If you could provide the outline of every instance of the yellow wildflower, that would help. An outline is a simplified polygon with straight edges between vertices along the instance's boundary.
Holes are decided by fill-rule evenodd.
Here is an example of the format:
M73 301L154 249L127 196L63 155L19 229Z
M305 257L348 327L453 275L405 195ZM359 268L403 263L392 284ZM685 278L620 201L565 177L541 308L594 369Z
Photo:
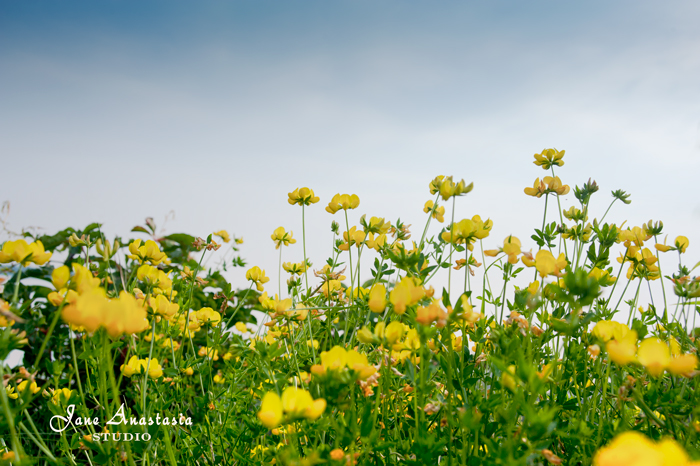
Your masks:
M320 198L314 195L314 191L306 186L302 188L297 188L292 192L288 194L288 200L289 204L293 205L297 204L300 205L307 206L311 204L319 202Z

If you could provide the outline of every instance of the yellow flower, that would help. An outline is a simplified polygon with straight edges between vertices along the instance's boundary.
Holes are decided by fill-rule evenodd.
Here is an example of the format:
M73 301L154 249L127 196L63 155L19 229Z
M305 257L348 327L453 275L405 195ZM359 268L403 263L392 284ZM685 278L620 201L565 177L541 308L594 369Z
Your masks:
M57 291L64 289L68 283L70 279L70 269L66 265L56 268L52 273L52 283Z
M443 223L444 221L444 216L445 210L444 206L440 206L434 209L434 203L431 199L425 203L423 211L426 213L431 213L432 218L435 218L438 222Z
M129 363L119 366L123 376L130 377L136 374L144 374L148 365L148 374L151 379L162 377L163 371L157 359L150 359L150 364L148 358L144 359L140 359L136 356L132 356L128 362Z
M679 236L675 239L675 243L676 247L680 253L685 253L686 250L689 244L689 241L687 237L683 236Z
M549 275L554 275L559 276L561 271L566 267L568 263L565 256L562 252L556 260L549 250L539 250L535 257L535 266L541 277L545 277Z
M474 223L475 227L474 237L478 239L482 239L487 238L493 226L493 220L488 219L484 222L479 215L474 215L472 218L472 222Z
M288 200L289 204L293 205L297 204L307 206L311 204L319 202L320 198L314 195L314 193L312 189L305 187L301 188L297 188L292 192L288 194Z
M371 376L376 372L376 368L369 364L368 360L365 354L362 354L354 350L348 350L346 357L346 366L354 371L359 375L360 379L364 380Z
M503 251L505 253L508 255L508 261L512 264L516 264L518 261L518 256L521 251L521 244L519 239L513 236L510 236L504 240Z
M117 299L106 299L104 290L100 288L94 288L83 293L74 301L63 308L61 316L67 323L85 328L88 332L93 333L101 326L105 327L110 335L115 338L124 333L131 334L140 332L148 327L146 310L134 297L123 290Z
M516 369L514 365L509 365L507 370L502 372L501 379L501 384L507 388L511 391L515 391L516 387L515 372Z
M404 277L404 279L393 288L389 295L389 299L394 308L394 312L400 315L406 311L407 307L413 304L412 295L411 291L415 286L413 280L408 277Z
M568 210L563 210L562 212L564 217L572 221L582 221L584 222L588 220L588 216L584 216L582 211L573 206Z
M386 242L386 234L382 234L378 235L375 240L374 233L369 233L366 240L365 244L370 248L378 251L385 246Z
M554 165L560 166L560 167L564 165L563 157L565 153L565 150L559 151L553 148L549 149L545 149L539 154L534 154L535 161L533 162L535 165L542 166L543 170L548 170Z
M19 393L15 390L15 388L10 385L7 385L5 388L7 396L11 399L16 399L19 397Z
M167 262L167 255L160 250L158 244L152 240L147 240L143 246L141 246L141 240L138 239L129 244L128 248L131 253L128 257L133 260L137 260L141 263L148 262L152 265L157 265L163 262Z
M376 372L376 368L368 363L367 356L354 350L346 350L342 347L337 345L329 350L321 353L321 364L312 366L311 372L318 375L323 374L329 371L341 371L346 368L355 371L360 379L364 380L371 376ZM373 341L371 333L365 328L369 334L369 338Z
M179 304L170 302L169 298L162 294L159 294L155 299L151 299L152 309L158 314L162 316L167 320L169 320L178 312L179 308Z
M655 245L655 249L658 251L663 252L667 252L673 248L672 246L666 245L666 237L664 240L664 244L656 243Z
M635 355L637 348L636 343L637 335L636 331L629 331L625 337L620 340L615 339L608 342L606 346L606 349L611 360L620 365L626 365L635 361Z
M283 406L280 397L276 394L272 392L268 392L263 397L260 410L257 414L258 418L264 426L270 429L277 427L280 423L283 417ZM290 201L291 199L291 193L290 195Z
M594 457L594 466L652 465L663 466L663 455L656 447L654 443L641 433L634 431L629 431L619 435L607 446L599 450Z
M368 234L374 234L385 235L389 231L391 227L391 223L387 221L383 218L372 216L369 221L366 221L366 215L364 215L359 219L364 231Z
M667 344L656 338L647 338L639 344L637 351L637 358L640 364L644 366L649 374L657 378L666 368L670 364L671 360L670 350Z
M103 308L102 324L112 338L116 338L123 333L128 335L140 332L148 328L148 322L146 318L146 311L140 303L131 295L125 291L121 291L119 297L120 298L107 300Z
M470 192L473 188L473 182L467 185L463 179L456 183L453 180L452 176L445 177L443 176L437 176L430 184L430 188L431 194L435 194L439 192L444 201L452 197L460 196Z
M472 219L464 219L459 222L452 224L450 230L443 232L441 237L445 242L457 244L462 244L470 241L474 238L477 231L477 226ZM469 247L470 251L473 247Z
M343 237L344 243L340 244L339 249L345 251L349 250L350 246L354 245L358 248L363 244L366 236L365 232L361 230L356 230L358 229L354 226L348 231L343 232Z
M34 394L38 393L41 389L38 386L36 382L27 380L24 380L18 384L17 389L20 393L24 391L28 388L30 392Z
M225 383L225 379L223 375L221 373L217 373L213 378L214 383L222 384Z
M328 297L334 293L339 292L342 288L340 280L329 280L324 282L322 286L321 290L325 297Z
M274 230L273 235L272 233L271 238L275 244L277 250L282 245L287 246L290 244L295 244L296 240L291 236L293 235L292 231L286 232L284 228L281 226Z
M326 401L322 398L314 400L309 392L303 389L296 387L288 387L283 391L281 401L284 412L293 417L304 417L311 420L315 420L324 412L326 405Z
M440 307L439 303L435 301L427 306L419 307L416 312L416 321L421 324L427 326L437 321L437 326L441 328L446 324L447 318L447 313Z
M326 208L326 211L332 214L334 214L342 209L346 211L350 209L354 209L358 207L360 203L359 197L355 194L350 195L348 194L335 194Z
M283 265L283 269L289 273L293 275L302 275L307 269L307 265L303 262L296 263L288 262L284 262Z
M553 193L557 195L567 195L571 188L567 185L563 185L559 177L554 177L546 176L541 181L538 177L534 183L532 188L528 187L524 189L525 194L538 198L545 194Z
M524 189L524 193L527 195L540 198L546 191L546 184L538 178L537 178L533 184L533 188L527 187Z
M609 272L607 270L603 270L595 266L589 273L589 277L593 278L602 286L608 286L616 282L616 277L609 275Z
M205 357L210 359L214 361L218 361L220 359L219 356L219 351L213 348L203 346L201 347L200 347L197 354L202 357Z
M375 342L375 336L372 332L367 326L363 326L357 333L357 337L358 339L361 343L370 344Z
M235 328L244 335L248 333L248 329L245 324L245 323L239 321L235 324Z
M614 339L621 340L626 337L630 330L627 325L614 321L599 321L594 327L591 332L591 333L605 342L607 342L614 338Z
M213 235L220 237L223 241L225 243L229 243L231 240L229 233L225 230L219 230L221 231L214 232Z
M221 316L219 312L214 310L210 307L206 307L199 310L194 313L199 324L202 325L209 323L214 326L218 325L221 321Z
M631 229L622 230L619 235L618 242L622 242L625 247L629 248L633 244L638 247L642 247L645 241L646 241L652 237L648 233L648 231L642 228L636 226Z
M23 239L19 239L14 241L6 241L3 245L0 255L0 263L16 262L23 266L25 266L31 262L40 265L45 264L51 257L53 253L46 252L41 241L36 241L29 244Z
M594 457L593 466L669 466L695 466L699 462L691 462L687 453L676 441L670 438L665 438L656 443L637 431L627 431L614 438L612 442L598 451Z
M393 344L402 338L404 334L405 330L405 325L397 321L393 321L387 325L386 328L382 329L384 336L389 343L389 344ZM375 327L375 333L377 333L377 329Z
M694 371L698 364L698 358L693 354L682 354L671 359L671 360L668 366L668 371L675 375L680 375L690 377L690 374Z
M269 277L265 277L265 271L260 269L258 266L254 266L246 272L246 279L252 281L256 286L259 292L265 291L264 290L263 284L269 282Z
M56 390L52 390L51 398L51 402L56 405L63 405L69 401L73 393L73 391L67 388L63 388Z
M370 291L369 296L368 304L371 311L376 313L380 313L384 311L386 307L386 287L382 284L375 284Z

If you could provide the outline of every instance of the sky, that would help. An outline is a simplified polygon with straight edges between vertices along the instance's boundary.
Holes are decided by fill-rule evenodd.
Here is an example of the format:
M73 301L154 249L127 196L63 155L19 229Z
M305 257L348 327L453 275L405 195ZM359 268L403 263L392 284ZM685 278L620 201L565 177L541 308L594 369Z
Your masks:
M245 239L241 254L249 265L260 265L275 282L278 256L269 235L280 225L301 238L301 210L287 203L287 193L302 185L313 188L322 201L306 210L307 253L317 269L330 254L332 216L323 209L335 193L358 193L361 207L349 214L354 225L362 214L407 222L418 238L427 219L421 208L430 197L427 184L438 174L474 182L474 190L456 203L455 220L478 214L495 222L485 247L497 247L511 233L522 240L524 249L536 248L529 236L542 222L543 200L524 196L523 189L546 174L533 164L533 154L550 147L566 150L565 165L556 172L573 191L561 199L564 209L574 205L573 187L593 178L602 189L593 199L591 217L602 217L615 188L631 193L632 205L615 204L606 220L638 225L651 219L663 220L670 242L681 233L690 239L687 263L700 260L700 202L696 180L700 169L700 3L692 1L491 2L345 1L64 1L0 2L0 158L3 170L0 200L10 202L9 230L34 227L45 233L101 221L106 235L128 236L129 229L151 215L166 233L185 232L203 237L220 228ZM283 252L285 261L302 261L301 241ZM229 274L235 287L246 287L243 268ZM435 284L445 286L446 276L437 276Z

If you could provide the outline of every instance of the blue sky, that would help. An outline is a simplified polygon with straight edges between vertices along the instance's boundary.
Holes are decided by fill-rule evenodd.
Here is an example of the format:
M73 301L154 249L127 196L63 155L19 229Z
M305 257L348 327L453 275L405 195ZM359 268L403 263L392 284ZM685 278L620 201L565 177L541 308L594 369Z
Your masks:
M142 1L4 1L0 5L0 149L5 176L0 187L0 201L11 201L10 227L39 226L49 231L101 220L108 234L125 234L148 215L160 222L172 209L176 216L166 229L202 235L223 227L246 240L243 257L275 274L277 256L269 236L280 224L301 236L300 212L285 202L288 191L310 185L323 200L307 213L310 258L320 265L328 254L330 216L322 208L334 193L358 193L363 203L350 219L353 223L363 213L408 221L419 234L425 219L421 206L429 197L427 183L439 173L475 182L475 190L457 203L456 219L479 214L495 221L490 247L514 233L530 249L529 232L541 223L542 201L526 197L521 190L545 173L532 164L532 154L550 146L568 151L560 175L572 187L593 177L602 188L592 207L598 218L607 207L611 190L621 188L632 194L633 204L613 207L609 218L634 225L662 218L671 239L681 233L691 238L690 256L700 245L700 204L697 186L700 149L700 4L694 2L491 2L341 1L333 2L211 1L206 2ZM285 253L285 260L301 260L300 242ZM574 196L563 198L563 208L574 204Z

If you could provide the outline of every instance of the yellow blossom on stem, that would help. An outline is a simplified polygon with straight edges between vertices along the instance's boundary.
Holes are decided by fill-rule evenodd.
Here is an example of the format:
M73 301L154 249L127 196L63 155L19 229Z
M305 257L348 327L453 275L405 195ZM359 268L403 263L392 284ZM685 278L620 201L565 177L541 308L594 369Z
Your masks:
M51 277L52 277L52 283L57 291L64 289L68 283L70 279L70 270L67 266L63 265L53 270Z
M675 240L675 245L677 249L680 253L685 253L686 250L689 244L689 241L687 237L683 236L678 236Z
M259 412L257 414L258 418L264 426L271 429L276 427L280 424L283 417L283 406L280 398L275 392L269 392L264 395Z
M562 183L559 177L545 176L541 181L538 177L533 184L533 187L528 187L524 189L525 194L535 197L541 197L542 195L552 193L558 195L566 195L570 190L570 186L562 184Z
M231 240L229 233L225 230L220 230L215 232L212 234L222 239L223 243L229 243Z
M308 206L308 205L319 202L320 198L315 195L313 190L307 187L297 188L292 192L288 194L288 200L289 204L294 205L296 204Z
M258 266L254 266L246 272L246 279L251 281L255 284L258 291L260 292L264 291L263 284L269 282L269 277L265 277L265 271L260 269Z
M635 361L635 355L637 348L636 342L637 338L637 334L636 331L631 331L626 334L626 336L620 340L615 339L608 342L606 346L606 349L611 360L619 365L626 365Z
M307 270L307 266L304 262L294 263L289 262L285 262L283 265L283 269L289 273L293 275L301 275Z
M365 231L359 230L354 226L348 231L343 232L343 237L344 243L340 244L339 249L345 251L349 250L350 246L354 245L359 248L364 242L366 236Z
M161 251L157 243L152 240L147 240L143 246L141 244L142 240L138 239L130 243L128 247L131 254L127 256L133 260L139 261L141 263L148 262L152 265L157 265L168 260L165 253Z
M275 244L276 249L283 245L287 246L290 244L295 244L296 242L292 235L293 235L292 231L286 232L284 228L281 226L276 228L271 236L271 238Z
M23 239L19 239L14 241L6 241L0 251L0 263L16 262L23 266L33 263L40 265L44 265L51 257L53 253L46 252L41 241L36 241L29 244Z
M148 358L144 359L140 359L134 355L129 359L128 363L121 365L120 370L125 377L131 377L131 376L145 373L147 367L148 365L148 374L151 379L162 377L163 371L157 359L154 358L150 360L150 365Z
M386 287L382 284L375 284L370 291L369 296L368 304L371 311L375 313L379 313L383 312L386 307Z
M359 197L355 194L350 195L348 194L335 194L326 208L326 211L332 214L334 214L340 210L345 210L354 209L358 207L360 203Z
M554 275L559 276L561 271L566 267L568 263L565 255L562 252L556 260L549 250L539 250L535 257L535 266L541 277L545 277L549 275Z
M552 166L556 165L560 167L564 165L563 157L565 153L565 150L559 151L554 148L545 149L539 154L534 154L535 161L533 163L536 165L540 166L545 170L549 170Z
M425 203L423 211L426 213L431 213L432 218L434 218L440 223L444 223L444 216L445 210L444 206L439 206L436 208L434 208L434 203L431 199Z
M640 364L644 366L649 374L655 377L661 375L671 362L671 356L669 346L657 338L647 338L640 343L637 352L637 358Z
M690 377L692 372L695 370L698 365L698 359L696 355L692 354L683 354L672 358L668 365L667 370L674 375L679 375L687 377Z

